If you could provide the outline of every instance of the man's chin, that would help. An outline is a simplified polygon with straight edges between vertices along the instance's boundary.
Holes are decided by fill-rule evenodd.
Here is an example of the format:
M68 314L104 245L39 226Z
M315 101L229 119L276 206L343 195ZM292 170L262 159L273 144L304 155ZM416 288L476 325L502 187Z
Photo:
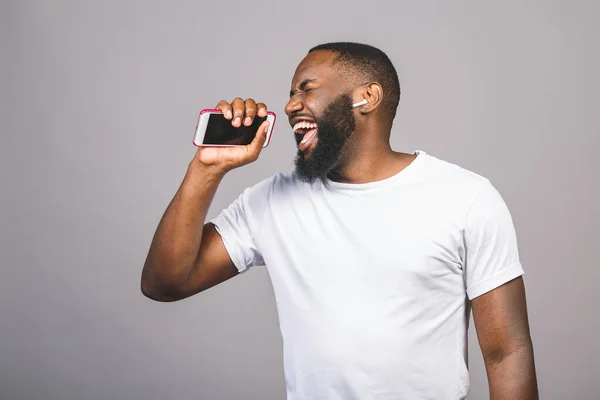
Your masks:
M332 168L329 168L325 170L320 170L318 171L314 169L309 165L305 165L308 160L309 159L305 159L303 155L299 153L295 163L295 172L299 179L304 182L312 184L317 181L325 181L327 178Z
M302 158L303 159L308 161L311 157L313 153L313 149L311 148L309 148L304 151L299 150L298 156Z
M306 165L311 155L305 155L300 151L299 151L295 161L295 172L299 179L304 182L311 184L320 179L325 179L323 178L327 176L327 172L322 172L313 170L310 165Z

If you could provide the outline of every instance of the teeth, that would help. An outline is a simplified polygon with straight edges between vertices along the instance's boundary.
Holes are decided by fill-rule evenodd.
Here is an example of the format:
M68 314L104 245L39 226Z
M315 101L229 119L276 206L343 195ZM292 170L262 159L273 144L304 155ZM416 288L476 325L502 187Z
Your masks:
M296 132L299 130L308 130L312 129L317 128L317 124L306 121L301 121L297 123L296 123L293 128L294 132Z

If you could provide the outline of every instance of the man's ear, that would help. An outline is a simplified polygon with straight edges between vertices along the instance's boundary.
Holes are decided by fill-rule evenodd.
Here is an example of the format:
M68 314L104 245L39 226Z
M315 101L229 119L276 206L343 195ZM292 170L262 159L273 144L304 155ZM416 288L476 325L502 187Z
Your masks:
M362 105L358 108L361 113L366 114L374 111L381 103L383 99L383 88L379 83L375 82L367 83L360 92L362 98L356 99L356 103L362 100L366 100L366 104Z

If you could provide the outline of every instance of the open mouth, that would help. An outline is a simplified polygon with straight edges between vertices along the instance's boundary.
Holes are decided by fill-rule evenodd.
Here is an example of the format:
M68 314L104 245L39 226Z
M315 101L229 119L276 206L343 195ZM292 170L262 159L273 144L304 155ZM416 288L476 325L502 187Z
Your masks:
M318 127L316 123L311 122L307 121L300 121L294 125L293 130L295 134L304 136L298 145L299 149L303 151L308 148L314 143L316 142L317 138Z

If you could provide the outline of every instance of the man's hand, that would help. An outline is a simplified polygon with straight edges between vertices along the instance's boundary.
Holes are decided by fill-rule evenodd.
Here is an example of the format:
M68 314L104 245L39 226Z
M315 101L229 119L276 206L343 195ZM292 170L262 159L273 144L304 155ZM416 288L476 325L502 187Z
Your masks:
M203 166L214 167L224 173L230 170L255 161L258 157L266 139L266 133L270 124L266 120L259 128L255 138L250 144L244 146L226 147L222 148L214 147L204 147L200 146L195 154L194 161ZM263 103L257 103L251 98L244 100L237 98L230 103L222 99L215 108L219 109L227 120L231 120L234 127L246 126L250 126L256 116L263 117L267 116L267 106Z
M182 184L167 208L157 228L144 265L141 280L141 291L148 297L158 301L177 301L205 290L237 275L238 271L230 257L216 228L205 220L210 206L218 186L226 172L232 169L255 161L258 157L266 138L266 134L269 124L266 120L260 127L256 137L249 145L224 148L206 147L199 147L188 169ZM263 117L267 115L267 107L262 103L257 104L251 99L243 100L237 97L231 104L224 101L219 102L216 108L222 111L225 117L232 122L234 127L251 124L256 115Z
M522 278L517 278L495 289L472 300L472 306L474 321L487 372L490 391L490 400L538 400L538 392L532 345L529 328L524 285Z

